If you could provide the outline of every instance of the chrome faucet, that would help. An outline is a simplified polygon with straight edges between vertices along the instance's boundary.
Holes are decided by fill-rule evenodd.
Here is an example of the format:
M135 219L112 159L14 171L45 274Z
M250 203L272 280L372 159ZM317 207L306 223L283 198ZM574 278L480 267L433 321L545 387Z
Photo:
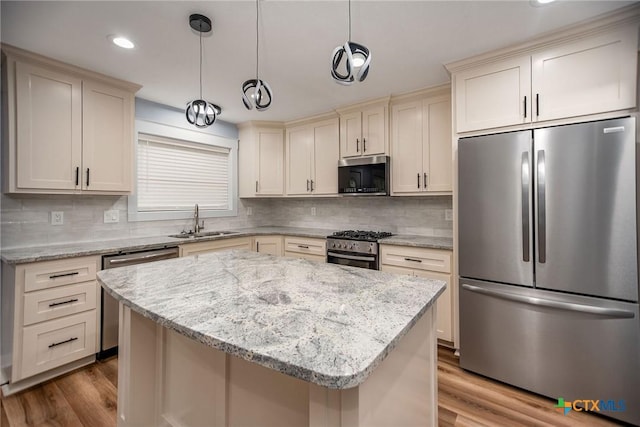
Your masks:
M198 204L195 204L194 215L194 233L199 233L202 229L206 228L204 226L204 219L200 225L199 212L199 208Z

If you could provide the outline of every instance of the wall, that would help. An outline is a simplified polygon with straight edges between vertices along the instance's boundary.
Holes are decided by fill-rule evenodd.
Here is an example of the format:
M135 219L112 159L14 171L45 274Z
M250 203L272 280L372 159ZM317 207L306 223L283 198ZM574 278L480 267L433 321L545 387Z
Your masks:
M317 199L275 199L258 202L259 211L270 215L269 222L273 225L322 228L338 230L353 229L383 231L388 231L398 234L414 234L432 236L452 237L452 222L445 219L445 210L452 208L452 200L450 196L437 196L433 197L348 197ZM316 216L310 213L315 206Z

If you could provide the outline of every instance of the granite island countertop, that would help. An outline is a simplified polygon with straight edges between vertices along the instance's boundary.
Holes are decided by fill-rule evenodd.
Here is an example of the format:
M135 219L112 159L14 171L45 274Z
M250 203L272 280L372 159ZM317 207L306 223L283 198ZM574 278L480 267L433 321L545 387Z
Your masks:
M206 241L274 234L302 237L324 238L332 234L335 230L316 228L269 226L227 230L234 233L221 236L206 236L194 238L178 238L166 236L136 237L106 240L13 248L2 248L1 260L9 264L18 264L94 255L108 255L131 251L139 251L169 247L175 247L184 244ZM452 238L411 235L395 235L378 241L381 243L450 250L454 247Z
M136 312L164 326L211 347L291 376L329 388L341 389L359 386L396 346L399 341L434 303L445 287L444 282L371 270L268 255L239 250L232 250L101 271L97 277L105 291Z

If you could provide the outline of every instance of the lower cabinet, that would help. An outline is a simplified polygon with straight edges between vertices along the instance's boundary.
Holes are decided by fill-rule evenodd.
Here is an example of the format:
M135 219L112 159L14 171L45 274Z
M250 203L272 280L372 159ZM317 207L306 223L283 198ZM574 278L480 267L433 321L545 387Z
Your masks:
M453 301L451 291L451 286L453 282L451 266L452 255L451 251L412 247L380 244L381 255L380 270L387 272L439 280L446 282L446 288L437 301L437 335L438 339L453 343Z
M99 347L100 288L96 280L96 273L101 263L101 257L90 256L34 263L14 265L3 264L2 309L2 324L3 376L10 381L5 392L9 394L95 361L95 354Z
M326 239L322 238L314 238L298 237L284 236L284 256L289 257L306 259L321 262L326 262Z
M273 235L271 236L258 236L254 237L253 242L253 248L256 252L270 254L276 256L283 256L283 240L282 236L278 235Z
M251 250L252 246L252 237L242 237L238 238L234 238L184 244L179 246L179 256L181 257L225 250L236 249L242 249Z

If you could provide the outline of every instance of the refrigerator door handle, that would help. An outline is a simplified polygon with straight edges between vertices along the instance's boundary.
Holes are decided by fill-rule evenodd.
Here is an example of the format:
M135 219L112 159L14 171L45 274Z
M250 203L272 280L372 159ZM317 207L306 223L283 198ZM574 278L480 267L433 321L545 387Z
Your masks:
M511 301L548 308L552 308L589 314L612 318L634 318L635 314L631 311L619 309L599 307L590 305L574 303L564 302L529 296L502 292L477 286L466 284L462 284L462 288L469 291Z
M529 219L529 201L530 197L529 193L530 183L529 156L528 152L522 152L521 169L521 182L522 212L522 240L523 262L530 262L530 254L529 249L530 245L529 238L530 233L529 228L530 228Z
M537 188L538 222L538 263L545 263L546 261L546 194L545 165L545 154L544 150L539 150L537 156Z

